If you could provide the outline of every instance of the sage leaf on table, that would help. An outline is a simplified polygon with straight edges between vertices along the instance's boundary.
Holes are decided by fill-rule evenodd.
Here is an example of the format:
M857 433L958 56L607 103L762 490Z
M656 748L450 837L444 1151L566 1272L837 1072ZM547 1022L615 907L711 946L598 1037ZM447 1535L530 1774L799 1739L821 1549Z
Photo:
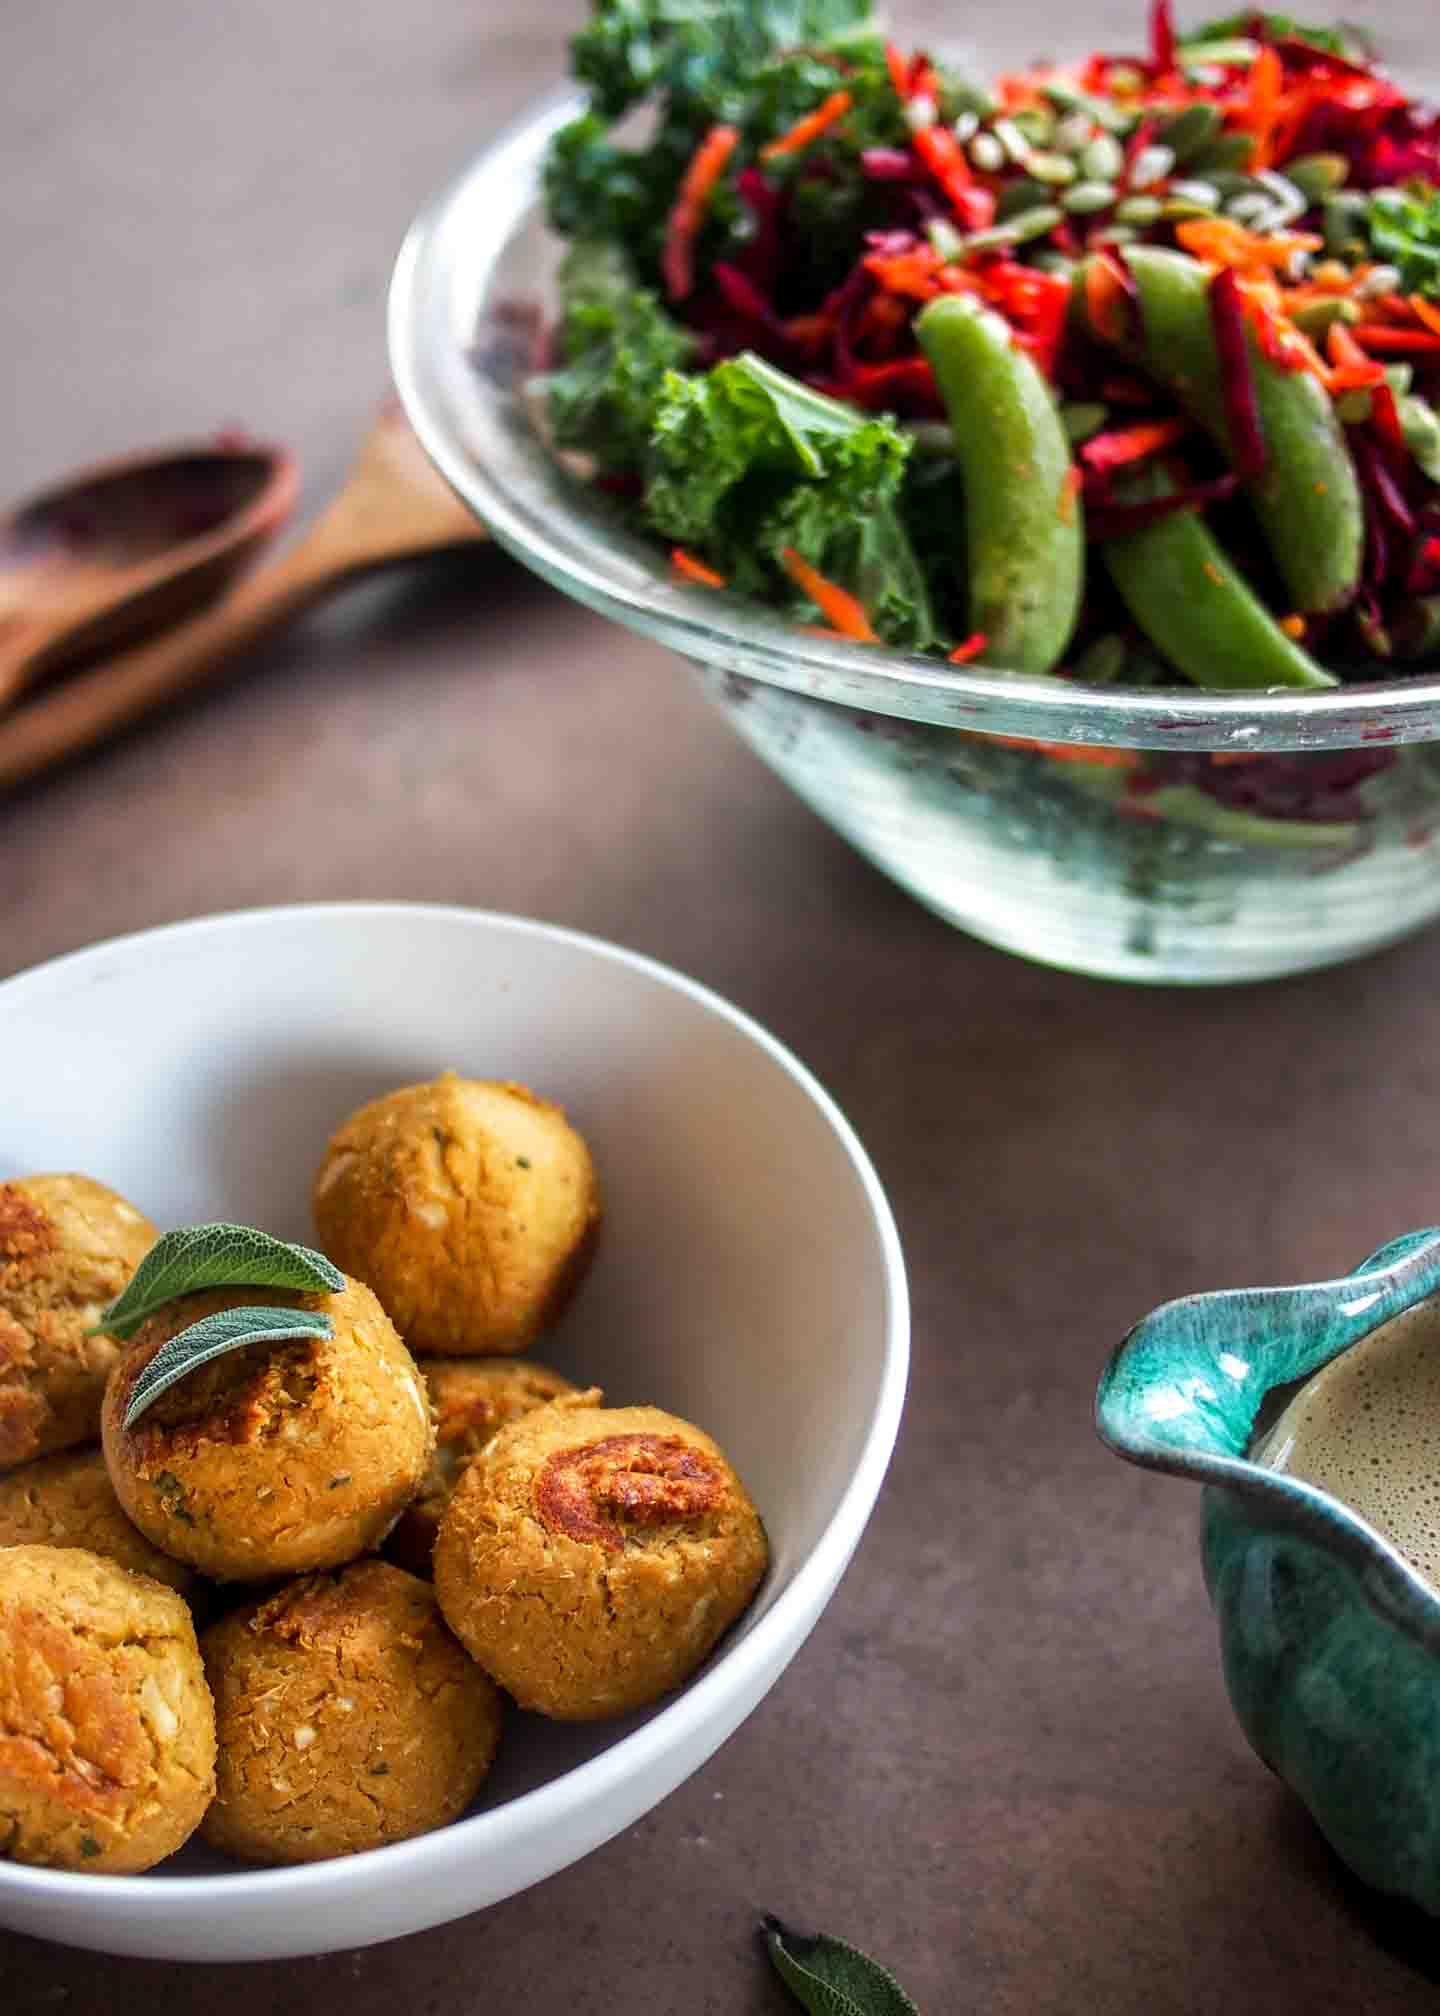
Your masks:
M796 2000L813 2016L920 2016L916 2005L887 1970L844 1941L824 1935L808 1937L796 1933L772 1916L765 1917L760 1928L771 1963Z
M144 1258L124 1291L104 1310L96 1329L124 1340L163 1305L187 1293L226 1286L269 1287L306 1292L337 1292L345 1286L345 1277L326 1257L310 1248L279 1240L252 1227L221 1222L178 1229L162 1236Z
M161 1393L206 1362L251 1343L287 1341L299 1337L331 1337L335 1330L330 1316L317 1312L271 1306L250 1306L217 1311L176 1334L156 1351L134 1382L122 1426L129 1431Z

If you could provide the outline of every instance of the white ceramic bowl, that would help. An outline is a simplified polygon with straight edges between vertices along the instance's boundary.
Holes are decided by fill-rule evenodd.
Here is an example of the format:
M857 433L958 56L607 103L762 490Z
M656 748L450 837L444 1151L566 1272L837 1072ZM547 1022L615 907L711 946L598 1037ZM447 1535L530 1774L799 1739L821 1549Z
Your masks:
M660 1708L618 1723L565 1728L512 1712L494 1774L470 1817L417 1841L305 1868L251 1871L192 1847L145 1877L90 1877L0 1863L0 1925L96 1950L178 1959L247 1960L336 1950L414 1932L498 1901L570 1864L635 1821L696 1769L762 1699L815 1624L849 1559L876 1498L897 1432L908 1359L907 1287L894 1223L869 1161L841 1114L808 1073L762 1029L712 994L655 963L556 927L485 913L391 904L259 911L189 923L101 945L0 983L0 1178L43 1169L80 1169L115 1184L165 1225L226 1217L305 1237L309 1180L328 1132L363 1099L444 1068L521 1079L563 1102L593 1144L606 1190L608 1219L595 1271L541 1356L604 1385L613 1402L653 1401L705 1425L730 1453L766 1518L773 1567L752 1609L689 1687Z

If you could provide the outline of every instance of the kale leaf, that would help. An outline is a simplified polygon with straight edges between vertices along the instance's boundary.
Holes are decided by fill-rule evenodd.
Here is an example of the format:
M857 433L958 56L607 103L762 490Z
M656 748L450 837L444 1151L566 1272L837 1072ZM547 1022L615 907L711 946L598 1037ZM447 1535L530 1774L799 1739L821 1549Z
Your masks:
M863 600L877 633L887 642L918 650L938 640L925 580L897 508L912 441L887 419L862 414L805 386L748 352L695 378L673 373L666 378L655 410L644 511L652 527L668 538L697 547L738 589L814 617L814 610L792 587L780 559L787 547Z
M1440 300L1440 189L1413 184L1406 189L1378 190L1371 195L1367 226L1372 246L1381 260L1394 266L1400 271L1403 291L1421 293Z
M653 292L638 287L624 254L611 244L579 239L569 250L560 275L562 318L560 338L561 367L546 379L550 423L559 446L584 450L606 470L637 471L648 454L656 398L665 375L686 366L694 352L694 339L666 312Z
M611 122L659 90L697 110L703 106L710 121L743 115L756 72L780 52L842 45L857 34L868 36L874 33L870 0L595 0L591 20L571 42L573 74L589 87L596 111Z

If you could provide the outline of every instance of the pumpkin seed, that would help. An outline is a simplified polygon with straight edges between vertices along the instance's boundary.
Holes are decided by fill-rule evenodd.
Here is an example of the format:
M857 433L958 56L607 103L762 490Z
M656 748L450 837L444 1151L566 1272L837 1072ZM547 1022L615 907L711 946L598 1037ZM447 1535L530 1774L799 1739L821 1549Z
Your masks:
M997 196L995 222L1004 222L1028 209L1049 201L1051 192L1043 183L1023 177L1005 185Z
M1221 130L1221 116L1214 106L1202 101L1187 106L1162 124L1157 136L1160 143L1170 147L1178 163L1185 164L1196 151L1214 139Z
M1175 166L1175 157L1172 150L1167 146L1155 144L1142 148L1131 165L1129 179L1132 189L1141 190L1149 187L1167 177Z
M1272 207L1270 199L1260 191L1251 189L1231 198L1225 204L1225 214L1236 222L1251 228L1258 228L1261 220L1267 216Z
M1108 408L1097 402L1068 402L1061 406L1061 420L1071 444L1078 445L1103 429L1108 418Z
M1012 122L1031 146L1047 146L1052 138L1054 126L1053 116L1045 107L1030 106L1011 114Z
M1075 162L1066 155L1054 152L1032 151L1026 159L1025 166L1029 176L1052 187L1066 185L1076 180L1078 172Z
M1116 212L1117 221L1143 228L1156 222L1162 215L1162 204L1160 199L1149 195L1141 194L1127 197L1119 203Z
M1124 153L1115 139L1110 134L1100 134L1090 141L1081 152L1080 165L1084 178L1096 181L1108 181L1118 179L1124 167Z
M1322 341L1335 322L1350 324L1359 321L1359 312L1353 301L1345 297L1337 296L1307 302L1291 311L1291 319L1311 341Z
M1113 184L1101 181L1085 180L1076 183L1061 193L1059 200L1063 210L1073 215L1094 215L1116 203L1119 193Z
M1212 212L1218 210L1220 203L1220 192L1214 185L1204 180L1188 178L1176 178L1170 182L1168 193L1170 200L1183 202L1195 206L1202 212Z
M991 131L1009 159L1018 165L1023 165L1030 150L1030 143L1022 130L1018 127L1013 119L999 118L992 122Z
M970 141L968 147L969 158L975 167L986 173L997 173L1005 167L1006 155L1003 145L993 133L980 131Z
M1253 155L1255 143L1253 137L1246 133L1223 133L1202 148L1193 152L1186 164L1191 171L1213 178L1217 171L1232 171L1246 169Z
M1076 155L1091 139L1093 121L1082 112L1068 112L1056 125L1052 138L1055 148Z
M1284 175L1313 205L1346 183L1350 164L1339 154L1315 153L1286 162Z
M978 132L980 123L978 115L974 111L963 111L953 122L952 131L957 140L963 144L968 141Z
M1381 264L1375 266L1353 289L1354 299L1369 300L1384 294L1400 291L1403 277L1397 267Z

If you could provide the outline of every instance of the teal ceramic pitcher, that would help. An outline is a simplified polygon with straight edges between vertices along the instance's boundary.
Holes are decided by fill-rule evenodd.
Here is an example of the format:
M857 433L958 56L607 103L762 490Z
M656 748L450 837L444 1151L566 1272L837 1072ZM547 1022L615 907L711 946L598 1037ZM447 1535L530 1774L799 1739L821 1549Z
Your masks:
M1440 1290L1440 1229L1398 1238L1341 1279L1295 1287L1200 1294L1165 1305L1138 1323L1115 1352L1099 1385L1096 1422L1102 1439L1126 1460L1203 1484L1202 1540L1206 1581L1219 1623L1225 1680L1238 1719L1257 1755L1299 1795L1336 1851L1362 1879L1440 1916L1440 1595L1374 1526L1319 1487L1253 1461L1250 1454L1268 1397L1305 1379L1387 1323Z

